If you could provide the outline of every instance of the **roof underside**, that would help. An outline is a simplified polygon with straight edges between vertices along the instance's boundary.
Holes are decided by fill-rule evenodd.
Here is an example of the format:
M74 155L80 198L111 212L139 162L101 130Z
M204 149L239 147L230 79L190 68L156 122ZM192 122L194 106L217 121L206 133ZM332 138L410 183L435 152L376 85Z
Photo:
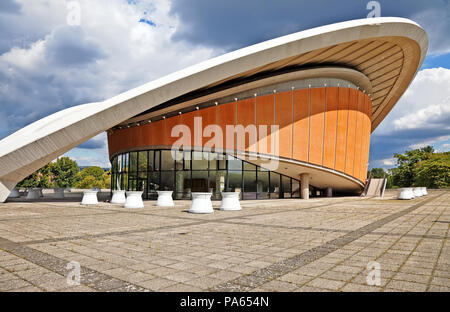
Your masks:
M175 99L159 105L138 115L143 116L150 112L154 112L178 102L187 100L233 86L241 82L251 81L288 71L327 66L350 68L360 72L368 78L371 84L372 90L369 95L372 100L372 131L374 130L396 103L413 78L421 61L421 48L415 41L405 37L392 37L388 36L368 39L351 41L333 45L301 54L264 65L228 78L212 83L207 86Z

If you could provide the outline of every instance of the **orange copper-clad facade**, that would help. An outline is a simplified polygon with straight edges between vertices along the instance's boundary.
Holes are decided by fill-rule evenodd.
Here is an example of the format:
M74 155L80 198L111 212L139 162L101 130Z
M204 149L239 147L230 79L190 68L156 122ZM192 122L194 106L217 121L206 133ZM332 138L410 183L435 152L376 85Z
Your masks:
M343 173L365 183L368 162L371 127L371 101L367 95L357 89L338 87L322 87L280 92L225 103L166 118L143 125L122 129L116 129L108 133L108 143L110 156L120 152L158 147L170 147L179 137L172 137L172 129L177 125L186 125L191 131L191 146L205 145L212 137L201 137L196 140L194 132L195 117L201 117L202 130L209 125L217 125L223 130L222 147L229 150L238 148L236 134L233 141L226 140L226 125L247 127L252 124L256 126L256 139L252 145L248 132L245 136L245 151L256 151L262 154L274 155L272 143L278 135L279 143L279 151L278 156L282 159L297 161ZM267 125L267 134L263 135L258 126ZM278 134L271 129L271 125L278 125Z

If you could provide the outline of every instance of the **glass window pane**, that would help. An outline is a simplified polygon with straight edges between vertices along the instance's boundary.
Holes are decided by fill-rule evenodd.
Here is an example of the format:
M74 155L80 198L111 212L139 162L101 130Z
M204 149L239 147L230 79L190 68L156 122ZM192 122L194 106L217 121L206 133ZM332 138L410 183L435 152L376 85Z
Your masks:
M156 191L160 190L160 175L159 177L160 172L153 171L148 173L148 198L151 199L155 199L157 198L157 194Z
M174 170L174 160L172 154L170 150L164 150L162 151L161 152L161 170Z
M184 152L184 169L187 170L191 170L191 151L187 152Z
M268 199L269 197L269 172L265 171L259 171L257 175L258 180L257 187L257 195L258 199Z
M128 185L128 175L127 173L123 173L123 190L129 190Z
M136 191L137 189L137 174L135 173L129 173L129 177L128 190L132 191Z
M161 171L161 177L160 186L160 190L167 191L173 191L174 189L174 171Z
M244 170L250 170L254 171L256 170L256 166L250 163L243 161L244 166Z
M193 152L192 161L192 170L207 170L208 168L208 159L203 156L205 156L203 152Z
M242 170L242 162L241 160L234 157L230 155L227 155L228 166L228 170L234 170L232 171Z
M129 172L136 172L137 170L137 152L130 152L129 155Z
M192 192L208 192L208 171L192 171Z
M174 191L175 195L174 195L176 199L190 199L191 195L191 171L177 171L176 174L175 193Z
M212 189L213 195L212 199L221 199L221 192L225 190L226 175L226 171L224 170L217 170L219 171L214 170L209 172L209 188Z
M218 154L216 153L209 153L209 170L216 170L217 168L217 162Z
M243 199L256 199L257 182L256 179L256 171L244 171L244 188Z
M154 169L155 171L159 171L160 170L161 152L162 151L156 150L154 152L155 156L154 157Z
M153 171L154 169L154 151L149 151L148 158L149 158L148 163L148 169L149 171Z
M298 180L292 179L292 197L295 198L300 198L300 182Z
M176 170L183 170L184 154L182 151L174 151L175 155L176 162L175 166Z
M280 196L280 175L276 173L272 172L270 172L270 198L279 198Z
M282 176L283 192L283 197L286 198L291 198L291 186L290 181L291 183L291 179L290 177Z
M229 171L228 174L228 187L227 191L235 192L236 191L241 192L242 190L242 171Z
M219 154L217 155L218 163L218 169L226 169L226 158L224 154Z
M146 172L147 170L147 161L148 163L147 154L148 154L147 151L141 151L140 153L139 151L138 158L139 163L138 166L138 171L141 172Z

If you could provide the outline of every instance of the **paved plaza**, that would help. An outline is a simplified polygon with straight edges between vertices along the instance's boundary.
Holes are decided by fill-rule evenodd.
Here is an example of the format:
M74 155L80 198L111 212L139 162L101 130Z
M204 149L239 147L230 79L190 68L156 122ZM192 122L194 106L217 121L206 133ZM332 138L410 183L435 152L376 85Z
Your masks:
M430 191L428 196L405 201L395 200L393 191L388 191L384 198L353 197L246 201L241 201L243 211L216 211L209 215L188 214L189 201L176 201L173 208L157 208L154 201L145 201L145 209L125 209L117 205L102 202L96 207L83 207L76 198L63 201L42 200L37 202L27 202L23 199L0 204L0 291L331 291L450 291L450 243L448 239L450 224L450 191ZM80 285L71 285L66 279L72 268L67 264L72 261L80 263ZM379 264L380 285L368 285L367 276L374 272L367 269L368 264L374 261ZM214 202L214 207L218 209L220 202Z

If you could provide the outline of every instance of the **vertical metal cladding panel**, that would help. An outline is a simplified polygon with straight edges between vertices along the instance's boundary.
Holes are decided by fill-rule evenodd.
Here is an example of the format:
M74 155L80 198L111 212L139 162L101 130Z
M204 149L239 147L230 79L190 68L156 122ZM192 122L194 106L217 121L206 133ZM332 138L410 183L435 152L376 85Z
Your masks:
M276 94L275 107L276 108L275 115L275 122L279 127L279 153L281 157L292 158L292 126L293 128L292 119L293 119L292 112L292 91L288 91Z
M360 180L365 181L367 174L368 165L369 157L370 137L371 129L371 113L372 103L369 97L365 96L364 104L363 127L363 145L362 150L361 165Z
M274 94L268 94L270 95L258 96L256 100L257 102L257 116L256 118L258 130L258 153L265 154L273 154L272 147L271 149L272 143L271 125L274 125L275 120L274 119L275 110L274 109ZM267 136L263 136L263 135L259 130L261 125L267 127Z
M325 93L325 88L311 88L311 108L310 123L309 156L309 162L318 165L322 165L323 146L324 132L324 127Z
M152 128L151 135L152 145L157 146L163 145L164 143L163 130L164 132L164 125L163 120L157 120L159 121L152 122Z
M360 179L361 163L362 148L363 130L363 108L365 104L364 93L358 92L357 109L356 113L357 115L356 128L355 149L354 168L353 177Z
M300 90L294 90L294 109L293 113L294 117L293 142L293 154L292 158L299 161L308 162L309 136L309 113L310 101L309 97L310 92L309 89L304 89Z
M241 125L245 128L248 127L250 128L255 126L255 98L249 98L243 100L237 101L237 125ZM245 151L257 152L256 149L257 131L254 132L254 135L251 139L250 137L252 134L251 129L249 133L246 132L244 137L245 141ZM236 149L238 149L238 138L236 138Z
M339 89L336 87L330 87L326 89L326 103L325 124L324 145L323 166L334 169L335 165L336 151L336 138L337 126L339 93Z
M358 94L356 89L350 89L349 104L347 136L347 145L346 156L345 173L353 176L354 166L355 145L356 135L357 106L357 102Z
M338 109L337 126L336 149L336 155L335 170L342 172L344 172L346 160L347 140L348 117L349 97L349 88L339 88L339 96Z
M216 119L217 111L217 107L215 106L214 106L198 110L199 117L201 117L202 123L202 134L205 134L205 128L206 128L211 125L215 125L217 121ZM205 145L208 141L213 140L216 134L212 132L211 137L207 137L203 135L202 136L202 145L205 146ZM217 147L221 149L221 145Z
M191 133L190 136L191 146L195 145L194 144L194 117L197 116L197 112L196 111L192 111L192 112L185 113L181 115L181 123L189 128Z
M167 146L171 146L180 138L178 137L172 137L172 131L174 127L181 124L181 116L172 116L174 117L167 118L163 121L164 127L164 145Z
M217 107L217 122L218 126L222 129L223 133L223 149L227 149L231 150L235 149L233 145L227 146L226 141L226 125L229 125L234 126L236 122L236 112L235 108L236 106L235 102L231 102L231 103L222 104L218 106Z

